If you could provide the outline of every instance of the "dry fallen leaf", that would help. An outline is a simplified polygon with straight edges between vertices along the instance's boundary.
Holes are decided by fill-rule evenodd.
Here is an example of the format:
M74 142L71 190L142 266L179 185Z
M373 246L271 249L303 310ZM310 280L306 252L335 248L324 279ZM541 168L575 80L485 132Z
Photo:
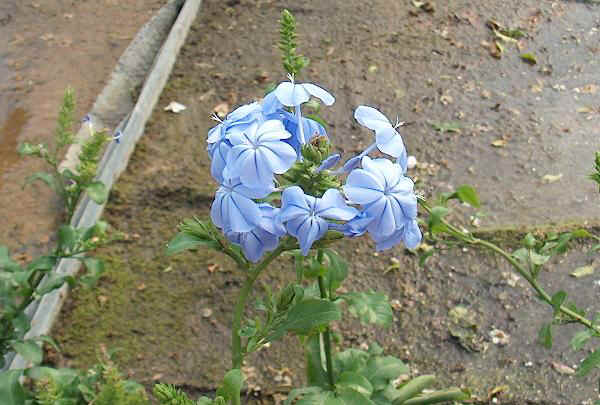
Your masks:
M575 374L575 370L572 368L564 364L557 362L551 362L552 366L558 373L563 374L570 375Z
M227 103L223 102L216 105L213 109L213 110L219 117L223 118L229 113L230 109L229 105Z
M185 110L187 107L184 105L174 101L172 101L163 109L166 111L170 111L174 113L178 113Z
M492 146L500 148L506 146L507 142L506 140L502 139L497 139L491 143Z
M556 182L562 178L564 174L560 173L556 175L547 174L542 177L542 182L546 184L550 184Z
M586 266L582 266L575 269L570 275L576 278L579 278L593 274L595 269L592 265L588 265Z

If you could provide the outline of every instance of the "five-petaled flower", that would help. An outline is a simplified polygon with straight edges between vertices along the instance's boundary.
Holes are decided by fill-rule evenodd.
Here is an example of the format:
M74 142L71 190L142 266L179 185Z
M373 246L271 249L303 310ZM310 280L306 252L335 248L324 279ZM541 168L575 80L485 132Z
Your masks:
M330 189L325 192L322 198L317 198L305 194L301 188L297 186L293 186L285 189L282 195L282 207L279 216L279 220L285 224L287 230L290 234L298 239L302 253L306 256L313 243L323 237L329 228L329 223L327 219L346 221L352 219L358 214L358 210L346 204L340 192L335 189Z
M365 213L373 219L367 229L375 240L382 240L387 238L404 227L406 223L415 219L417 214L417 200L413 190L414 184L410 178L403 176L401 167L387 159L372 159L366 156L361 161L362 167L351 172L343 189L345 194L351 202L362 205Z

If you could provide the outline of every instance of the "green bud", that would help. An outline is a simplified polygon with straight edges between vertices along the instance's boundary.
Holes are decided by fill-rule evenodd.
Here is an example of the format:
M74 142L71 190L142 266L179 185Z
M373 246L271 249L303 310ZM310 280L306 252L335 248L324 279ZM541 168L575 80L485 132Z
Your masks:
M523 246L528 247L526 248L533 249L535 246L537 241L536 240L534 236L530 233L529 233L523 238L522 242Z

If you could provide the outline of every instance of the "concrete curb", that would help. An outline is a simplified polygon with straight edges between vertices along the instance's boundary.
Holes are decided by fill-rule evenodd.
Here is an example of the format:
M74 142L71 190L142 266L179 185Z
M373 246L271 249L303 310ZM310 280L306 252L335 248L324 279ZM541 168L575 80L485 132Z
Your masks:
M99 165L97 177L110 189L125 168L151 114L167 81L180 49L199 10L202 0L186 0L183 6L184 0L170 0L138 33L119 60L109 82L97 99L90 113L94 127L101 127L120 120L117 129L123 133L120 143L110 143ZM27 309L32 315L31 328L25 337L29 339L49 333L68 294L68 285L42 297L41 302L35 302ZM77 228L91 226L100 218L104 207L93 202L87 196L83 196L75 211L70 224ZM54 270L60 275L74 275L80 270L80 262L75 259L62 259ZM60 167L74 168L77 163L79 145L72 145ZM21 369L28 366L28 362L17 354L10 364L10 369ZM149 72L135 106L131 100L131 91L141 84L148 71ZM88 129L83 126L76 136L80 141L88 136ZM158 53L154 52L165 40Z

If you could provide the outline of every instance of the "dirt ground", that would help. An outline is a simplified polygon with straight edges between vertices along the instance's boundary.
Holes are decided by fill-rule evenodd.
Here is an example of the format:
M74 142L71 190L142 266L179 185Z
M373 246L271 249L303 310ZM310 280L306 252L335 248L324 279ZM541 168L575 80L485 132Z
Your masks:
M20 159L16 151L18 144L25 141L52 143L57 114L65 89L69 86L74 89L77 100L77 120L89 111L96 97L107 82L118 58L143 24L164 4L167 0L42 0L1 0L0 5L0 107L0 218L0 242L9 246L12 250L35 254L49 247L49 235L53 234L61 218L57 200L45 186L22 190L22 185L26 176L44 169L44 165L32 159Z
M505 0L436 2L433 13L418 10L408 1L209 1L205 2L150 123L126 171L113 192L104 217L117 228L132 235L132 241L102 251L110 267L97 289L75 291L54 334L64 348L61 362L82 367L94 362L99 345L124 349L116 355L132 377L149 385L158 380L175 383L195 392L212 391L229 365L228 351L230 311L241 282L228 259L205 251L167 258L163 249L181 218L207 215L216 184L209 178L205 139L213 109L224 102L229 108L261 97L268 83L284 80L277 50L277 20L283 8L289 8L298 18L301 50L312 62L300 78L327 87L337 98L335 106L323 109L334 144L347 155L363 149L372 136L352 120L353 109L360 104L378 105L388 116L415 122L404 131L405 143L421 164L412 175L419 180L419 190L428 195L466 182L477 186L485 205L480 213L464 210L456 217L466 225L471 214L485 226L503 227L575 222L590 226L598 221L597 189L585 179L598 143L597 61L600 8L578 2ZM397 300L394 326L386 330L366 328L352 322L337 326L343 333L345 346L356 346L376 338L387 351L407 361L415 374L433 372L441 378L441 386L451 383L469 387L482 399L498 388L500 404L578 404L597 399L597 381L564 374L564 366L574 367L583 355L567 348L575 328L558 331L554 350L545 350L536 343L537 330L550 315L498 258L469 250L457 250L431 259L423 269L401 247L376 255L371 242L362 238L339 248L353 260L347 290L376 289ZM261 402L270 403L289 388L287 377L295 387L302 383L302 355L293 337L249 358L246 373ZM598 265L597 257L586 254L589 246L581 245L566 257L556 258L542 280L550 291L560 286L571 292L581 306L590 307L597 303L598 284L569 278L570 269L587 264ZM507 42L499 60L492 31L485 24L491 18L508 27L521 27L527 36L518 43ZM451 315L458 305L467 309L475 323L468 341L458 338ZM261 281L280 286L294 276L288 259L281 259ZM189 107L180 116L164 112L161 107L174 100ZM508 345L494 345L489 332L497 328L509 335ZM533 67L519 58L524 52L534 54L538 63ZM400 261L400 269L388 272L392 257Z

